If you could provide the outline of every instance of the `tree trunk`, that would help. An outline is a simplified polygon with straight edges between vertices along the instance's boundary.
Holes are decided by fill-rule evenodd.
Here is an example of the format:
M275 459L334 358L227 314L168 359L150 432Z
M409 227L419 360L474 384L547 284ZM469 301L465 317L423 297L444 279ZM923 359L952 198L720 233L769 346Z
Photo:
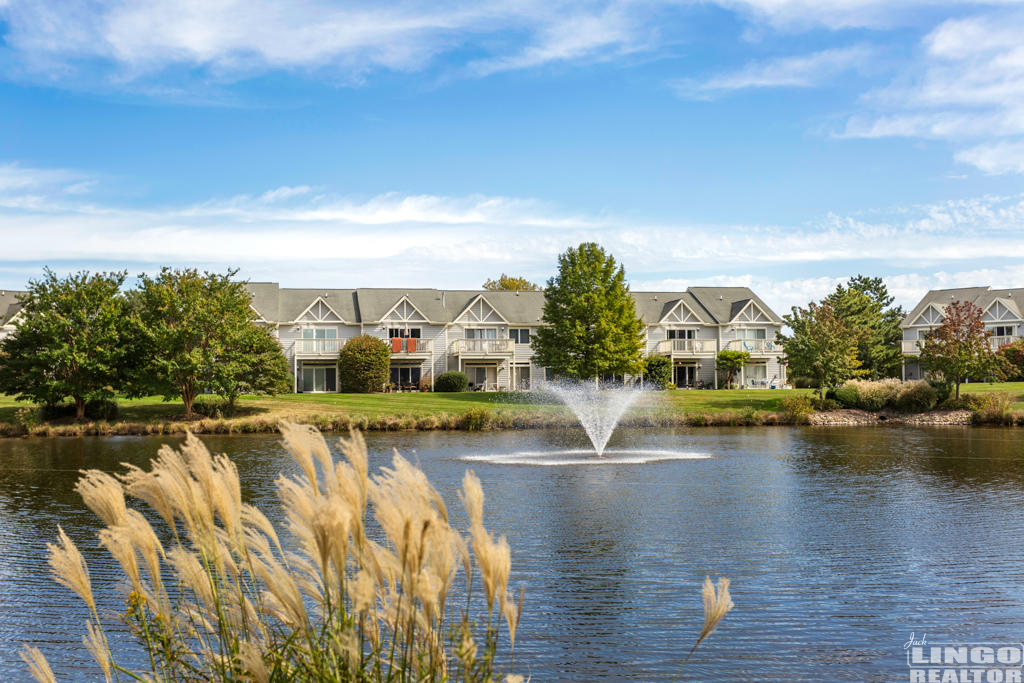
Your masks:
M959 400L960 396L960 392L961 378L957 377L955 381L955 400Z
M76 409L76 421L81 422L85 420L85 414L86 402L84 398L74 397Z
M185 407L185 415L186 419L191 419L193 416L193 408L195 397L195 392L192 390L183 388L181 392L182 399Z

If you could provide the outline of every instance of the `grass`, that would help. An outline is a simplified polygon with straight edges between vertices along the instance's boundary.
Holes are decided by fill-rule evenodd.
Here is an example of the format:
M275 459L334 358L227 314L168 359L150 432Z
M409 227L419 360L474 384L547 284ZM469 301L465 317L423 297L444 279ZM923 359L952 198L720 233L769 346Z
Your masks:
M36 428L32 433L44 435L181 433L187 428L199 433L220 433L272 431L282 419L314 424L325 430L370 429L468 429L484 427L530 427L563 426L571 422L567 409L538 393L451 393L339 394L290 394L271 397L242 397L237 415L230 418L209 418L185 422L181 401L164 402L159 396L119 400L119 418L113 423L93 423L87 426L70 424L70 419ZM785 397L812 394L810 389L775 390L680 390L661 392L642 402L626 417L626 423L672 426L678 424L756 424L784 422L780 403ZM988 384L973 383L962 386L962 393L984 394L1005 391L1013 397L1012 410L1024 410L1024 382ZM27 404L0 394L0 435L16 434L15 413ZM215 402L216 397L202 397L202 401ZM753 418L775 414L774 419Z

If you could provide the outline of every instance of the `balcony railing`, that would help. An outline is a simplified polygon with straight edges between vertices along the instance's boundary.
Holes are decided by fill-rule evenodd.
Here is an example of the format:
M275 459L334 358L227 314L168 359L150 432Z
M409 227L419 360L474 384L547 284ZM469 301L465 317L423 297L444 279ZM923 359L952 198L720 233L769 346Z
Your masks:
M344 345L345 340L341 339L299 339L294 342L294 350L297 355L336 355Z
M708 352L714 352L714 342L710 340L686 339L667 339L658 342L656 349L659 354L668 354L672 353L681 354L688 354Z
M412 337L394 337L389 340L392 354L430 354L430 340Z
M989 338L989 345L991 350L996 351L1003 346L1014 343L1023 338L1019 336L994 336ZM923 344L925 340L904 340L900 342L903 354L919 355Z
M766 339L735 339L727 342L725 349L733 351L741 351L751 353L771 353L782 352L782 346L774 341Z
M1019 336L1000 336L998 337L994 336L989 338L990 347L993 351L997 350L1003 346L1013 343L1021 339Z
M514 351L514 344L513 339L458 339L454 341L452 345L453 353L457 355L471 355L480 356L503 355L511 355Z

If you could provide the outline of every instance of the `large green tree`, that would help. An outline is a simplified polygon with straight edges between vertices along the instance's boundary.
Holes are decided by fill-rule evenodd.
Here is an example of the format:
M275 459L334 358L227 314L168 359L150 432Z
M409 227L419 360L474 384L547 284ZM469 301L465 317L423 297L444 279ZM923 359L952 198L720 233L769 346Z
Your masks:
M945 307L941 324L926 334L919 358L922 367L934 372L941 372L944 377L955 384L955 397L959 399L961 382L970 377L999 377L1002 372L1002 360L992 350L989 343L990 334L986 329L981 308L968 301L954 301Z
M237 398L243 394L270 395L290 392L291 386L289 364L278 341L269 329L253 324L231 328L238 335L224 345L223 354L212 369L211 389L226 401L230 412L234 411Z
M640 374L643 369L643 325L636 313L635 304L625 280L624 270L611 255L595 243L584 243L563 253L558 258L558 273L547 282L542 320L544 324L531 339L535 362L549 368L558 376L581 379L594 379L607 374Z
M126 272L96 273L80 272L61 279L47 267L41 279L30 281L15 331L0 343L0 393L16 394L18 399L56 405L69 397L75 403L77 420L84 419L86 403L92 400L113 398L124 386L128 373L135 361L133 344L130 339L131 314L122 290Z
M847 380L864 374L858 354L863 332L840 314L829 300L825 299L820 303L810 303L807 308L794 307L783 318L792 332L789 336L777 332L777 341L783 345L790 374L810 377L817 380L820 395L824 397L826 391Z
M490 291L539 291L541 287L521 276L513 276L503 273L496 279L488 279L483 285L483 289Z
M858 275L849 280L845 285L841 284L825 300L833 306L838 315L859 334L857 357L862 362L860 367L866 377L873 379L899 376L902 360L901 342L902 334L900 323L905 314L901 306L892 307L894 300L881 278Z
M164 267L156 277L141 274L138 288L130 294L139 319L138 342L144 358L136 387L139 392L143 388L163 394L165 400L182 399L187 417L192 417L195 398L205 390L222 392L226 397L241 389L241 384L254 384L252 373L259 363L244 352L254 339L250 297L243 282L232 281L235 271L219 274L188 269L178 270Z

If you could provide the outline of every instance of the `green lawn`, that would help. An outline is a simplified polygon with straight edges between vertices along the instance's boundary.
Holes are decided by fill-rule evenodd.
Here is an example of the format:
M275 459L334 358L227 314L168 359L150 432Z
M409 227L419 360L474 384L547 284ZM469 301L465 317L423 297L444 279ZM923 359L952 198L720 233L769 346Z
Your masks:
M291 394L272 397L243 397L239 403L241 416L262 416L274 419L315 415L347 415L353 418L364 417L409 416L420 417L439 414L461 415L471 408L484 406L496 413L511 411L528 414L558 413L564 409L550 398L538 393L497 393L465 392L457 393L334 394ZM635 410L639 411L696 412L715 413L748 409L777 411L784 396L809 395L813 392L805 389L783 390L740 390L673 390L649 395ZM181 401L165 402L158 397L119 400L120 413L119 420L124 422L157 423L180 419L184 413ZM963 385L962 391L970 393L1009 392L1015 397L1014 409L1024 410L1024 382ZM12 423L17 410L27 404L14 401L12 397L0 395L0 423Z

